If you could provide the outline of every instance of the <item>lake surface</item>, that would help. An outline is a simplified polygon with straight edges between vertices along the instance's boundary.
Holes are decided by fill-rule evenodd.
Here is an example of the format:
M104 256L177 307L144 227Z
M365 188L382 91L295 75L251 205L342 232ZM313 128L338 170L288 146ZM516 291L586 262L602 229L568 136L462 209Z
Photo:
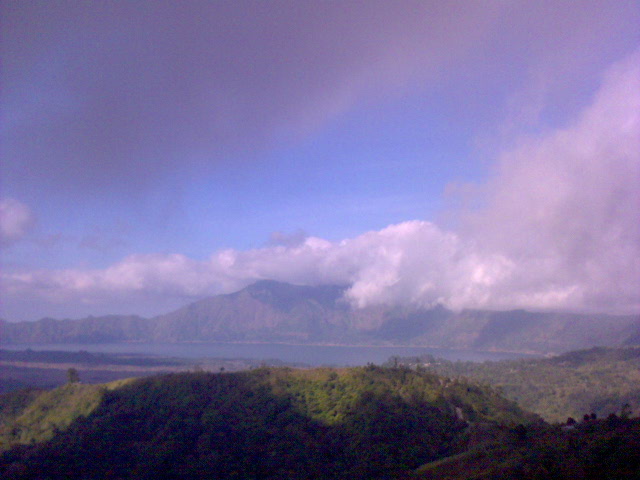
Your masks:
M222 358L227 359L278 360L290 364L302 364L310 366L353 366L364 365L368 363L381 364L393 356L418 356L427 354L453 361L457 360L478 362L522 358L534 358L538 356L514 353L455 350L423 347L349 346L260 344L238 343L214 343L210 344L200 343L162 344L128 343L117 343L115 344L30 344L0 345L0 349L11 350L25 350L29 348L33 350L74 351L81 351L109 353L131 353L186 358Z

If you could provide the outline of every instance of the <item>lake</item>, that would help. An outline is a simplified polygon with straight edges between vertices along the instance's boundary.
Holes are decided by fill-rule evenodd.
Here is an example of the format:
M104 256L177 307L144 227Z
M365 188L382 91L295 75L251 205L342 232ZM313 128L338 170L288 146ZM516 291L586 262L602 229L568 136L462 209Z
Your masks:
M478 362L522 358L535 358L540 356L514 353L459 350L419 347L387 346L339 346L317 345L262 344L242 343L189 343L167 344L125 343L113 344L30 344L0 345L0 349L11 350L26 350L81 351L109 353L128 353L186 358L222 358L227 359L278 360L290 364L302 364L310 366L351 366L364 365L368 363L381 364L393 356L418 356L427 354L453 361L457 360Z

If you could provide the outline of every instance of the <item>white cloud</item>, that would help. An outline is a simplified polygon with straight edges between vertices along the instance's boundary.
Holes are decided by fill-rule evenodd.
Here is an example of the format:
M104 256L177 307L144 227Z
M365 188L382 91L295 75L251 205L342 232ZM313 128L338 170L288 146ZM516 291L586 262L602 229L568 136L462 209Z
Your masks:
M35 218L30 208L26 205L13 198L0 199L0 244L4 246L14 244L24 237L35 223Z
M492 286L509 272L511 267L508 260L498 255L478 256L454 234L445 232L429 222L413 221L390 226L380 231L369 232L355 238L337 242L310 237L296 247L273 246L247 251L226 250L217 253L205 261L194 261L182 255L133 255L104 270L68 270L47 272L3 274L6 291L14 295L37 295L53 302L99 303L101 298L150 296L198 297L237 289L253 281L266 278L305 284L335 283L349 285L348 297L357 307L380 303L409 303L427 306L442 303L451 306L484 305Z
M640 305L640 181L640 50L609 70L592 104L568 127L537 137L519 138L518 146L500 155L495 176L484 188L486 208L470 217L470 225L464 235L472 235L484 249L501 252L516 263L516 267L510 281L495 292L495 303L522 304L526 306L613 309L638 309Z

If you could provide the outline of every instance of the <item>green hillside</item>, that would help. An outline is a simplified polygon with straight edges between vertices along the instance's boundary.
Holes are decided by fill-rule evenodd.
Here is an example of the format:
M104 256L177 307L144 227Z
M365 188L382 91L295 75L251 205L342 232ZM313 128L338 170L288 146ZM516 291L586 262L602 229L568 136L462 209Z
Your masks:
M0 478L15 479L316 479L432 479L447 480L640 479L640 418L630 418L629 408L603 419L586 418L570 426L548 424L499 395L494 388L441 376L422 368L372 366L340 369L314 369L266 368L234 373L180 373L95 385L72 383L51 391L25 390L0 396L0 434L5 450L0 456ZM610 352L582 352L553 360L581 365L602 355L617 359L621 356Z
M74 384L41 394L3 423L11 431L19 424L20 434L10 438L14 442L28 443L46 438L46 426L54 423L56 435L44 443L13 447L0 458L0 478L273 478L401 478L421 465L460 452L469 422L530 423L540 421L489 388L481 388L465 382L451 381L428 372L370 366L361 368L304 370L282 369L264 369L228 374L190 373L139 379L107 388Z
M571 352L547 359L529 359L479 363L467 362L454 362L428 357L394 359L391 363L415 367L420 366L436 373L451 377L462 377L497 388L508 398L530 411L537 413L548 421L555 422L565 421L569 417L579 419L586 413L595 413L600 418L620 410L627 403L633 411L640 411L640 348L636 347L614 349L599 347L593 349Z
M124 380L102 385L88 385L77 383L69 383L59 388L49 391L45 391L34 389L26 389L0 395L0 451L5 450L16 444L30 444L50 440L58 431L66 430L77 417L89 415L101 402L106 392L119 387L130 381Z

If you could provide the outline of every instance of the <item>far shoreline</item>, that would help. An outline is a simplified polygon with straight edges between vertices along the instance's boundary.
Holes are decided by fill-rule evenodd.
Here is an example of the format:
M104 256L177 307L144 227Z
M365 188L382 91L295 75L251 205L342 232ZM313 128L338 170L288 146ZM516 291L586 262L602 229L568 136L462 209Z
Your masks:
M50 343L0 343L0 350L5 349L13 350L45 347L88 347L97 352L100 345L109 346L117 345L122 346L132 345L160 347L165 346L176 347L193 345L198 346L249 346L253 345L268 346L307 347L337 348L396 349L419 349L466 353L516 355L526 357L553 357L561 354L561 352L547 352L528 350L482 349L456 348L425 344L374 344L322 342L312 342L308 343L298 342L246 340L248 341L190 341L168 342L155 342L133 341L84 343L76 342ZM67 348L55 348L69 351L73 351Z

